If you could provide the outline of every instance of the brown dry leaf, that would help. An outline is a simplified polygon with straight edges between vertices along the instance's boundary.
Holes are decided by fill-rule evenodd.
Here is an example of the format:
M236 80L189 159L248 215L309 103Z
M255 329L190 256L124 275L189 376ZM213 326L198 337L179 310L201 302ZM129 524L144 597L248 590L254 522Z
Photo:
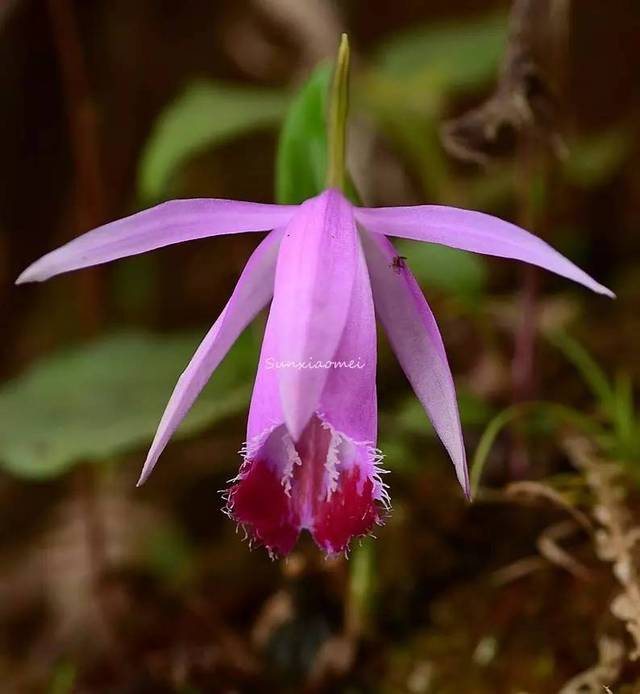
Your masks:
M611 563L613 574L622 587L622 592L611 603L611 612L624 623L636 646L629 657L634 660L640 658L640 582L639 559L636 547L640 534L640 526L636 525L626 505L626 493L623 466L619 463L601 460L597 455L589 442L583 439L570 439L564 444L573 463L584 472L588 484L595 499L593 514L600 526L594 537L594 544L597 555L603 561Z

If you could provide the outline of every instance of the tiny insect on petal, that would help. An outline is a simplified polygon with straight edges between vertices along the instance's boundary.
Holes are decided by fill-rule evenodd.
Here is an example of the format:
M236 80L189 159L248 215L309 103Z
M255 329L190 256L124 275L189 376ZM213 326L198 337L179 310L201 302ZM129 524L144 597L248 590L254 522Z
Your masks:
M613 297L613 293L591 277L541 239L513 224L484 213L439 205L425 205L408 207L360 208L355 209L356 219L364 228L373 233L435 243L477 253L519 260L536 265L581 284L598 293Z

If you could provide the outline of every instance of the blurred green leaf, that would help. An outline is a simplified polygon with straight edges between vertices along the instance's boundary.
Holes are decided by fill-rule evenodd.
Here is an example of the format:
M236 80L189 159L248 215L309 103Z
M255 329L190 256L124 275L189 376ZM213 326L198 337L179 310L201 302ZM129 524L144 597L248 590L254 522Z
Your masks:
M437 244L428 244L403 241L396 241L395 246L399 255L407 257L407 263L418 280L426 289L435 288L468 302L478 300L486 289L488 278L488 273L486 265L483 259L474 254Z
M391 409L380 411L380 448L385 455L385 467L393 471L412 474L422 469L424 456L424 443L422 437L432 437L436 446L441 447L439 441L423 406L412 393L399 402L395 403ZM460 384L456 389L461 422L464 430L483 430L495 415L495 411L489 404ZM440 448L440 454L444 459L447 455L444 448Z
M333 73L333 65L325 63L318 66L294 98L287 114L280 134L276 165L276 200L282 204L299 204L323 191L326 186L326 174L328 162L327 147L326 116L330 84ZM345 194L355 203L359 203L359 197L348 174Z
M114 303L121 314L129 318L142 318L149 315L154 309L154 300L160 278L158 270L158 257L151 254L143 254L127 258L114 265L112 272L112 288Z
M332 64L321 64L313 73L294 98L289 109L280 134L276 166L276 200L282 204L298 204L322 191L325 186L327 159L326 113L328 92L332 74Z
M440 142L440 127L448 96L483 87L497 78L499 65L506 43L508 24L505 14L491 14L468 20L420 27L396 36L383 46L373 60L373 68L364 75L356 95L362 109L376 117L378 126L403 154L421 180L424 196L436 200L451 198L449 165Z
M427 106L421 98L420 108L413 108L411 101L416 94L391 93L378 82L370 81L370 88L367 92L361 108L374 116L380 129L413 169L420 180L425 198L436 200L445 200L450 196L449 165L440 142L440 119L438 114L430 112L431 106ZM398 86L394 85L393 92L397 92Z
M346 602L346 630L352 637L356 638L370 631L376 588L377 566L375 550L372 537L367 537L354 544L349 564L350 572L348 594Z
M396 435L405 442L407 434L416 434L422 436L435 436L435 432L423 407L416 396L412 394L394 406L392 413L383 413L381 417L390 433L386 434L391 438ZM457 399L462 426L475 428L484 427L493 416L494 412L490 405L463 386L458 386L457 391Z
M436 435L424 409L421 404L412 393L395 407L392 415L393 426L392 431L404 437L407 433L430 436Z
M58 476L78 462L103 460L146 444L151 440L176 381L201 339L202 334L155 335L133 332L104 337L85 346L59 353L37 363L21 376L0 389L0 467L18 476L37 479ZM182 437L199 432L209 425L246 407L254 373L257 348L251 335L245 335L239 340L198 399L176 435Z
M476 428L484 427L487 423L495 414L494 409L490 404L464 386L461 386L457 388L457 398L461 421L463 427Z
M378 443L385 456L384 461L385 468L395 472L411 473L417 470L421 464L411 447L409 438L405 436L401 438L391 425L389 427L382 422L380 437Z
M613 416L615 409L615 393L607 375L585 348L579 342L563 331L556 331L547 335L552 345L559 349L565 357L578 371L599 405L609 416Z
M573 183L585 188L591 188L602 184L611 178L620 168L629 155L632 144L630 133L623 129L616 129L586 138L581 139L571 144L568 157L564 163L564 169L567 179Z
M632 380L628 374L619 373L614 383L615 409L613 415L613 423L622 455L632 453L637 454L640 434L640 425L637 421L635 412Z
M189 580L194 569L194 550L187 535L178 527L167 523L154 527L148 536L144 550L146 564L157 577L162 579L165 583L176 585Z
M187 87L162 113L157 120L142 155L139 170L139 190L143 199L155 200L161 197L169 182L185 161L197 153L256 129L276 124L286 113L288 97L279 91L212 82L197 81Z
M640 420L635 409L633 383L630 376L620 372L615 379L610 379L605 372L582 344L563 331L557 331L546 336L550 342L561 351L577 370L594 397L608 427L606 434L600 437L600 445L608 454L624 462L636 463L640 458ZM634 465L633 472L637 476L637 465Z
M506 16L500 13L461 22L451 22L417 28L396 36L384 45L374 61L379 71L399 84L418 90L416 98L429 98L429 94L420 92L437 91L444 92L477 88L495 78L498 67L506 42L508 24Z
M54 668L50 684L47 690L48 694L72 694L77 674L76 666L67 661L63 661Z
M568 423L584 433L596 436L602 433L597 421L569 407L551 402L537 401L528 401L510 406L500 412L489 422L478 443L470 465L470 476L472 496L477 494L486 462L496 439L503 429L517 419L533 416L544 417L551 426L556 427Z

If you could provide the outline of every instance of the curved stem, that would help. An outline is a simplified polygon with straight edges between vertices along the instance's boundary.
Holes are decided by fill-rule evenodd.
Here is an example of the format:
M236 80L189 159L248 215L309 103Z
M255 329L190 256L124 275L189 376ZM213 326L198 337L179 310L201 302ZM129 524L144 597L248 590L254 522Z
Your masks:
M599 427L590 418L571 408L560 404L543 401L527 401L512 405L498 414L490 421L482 435L476 449L470 468L472 497L476 497L485 464L493 444L501 431L513 421L532 412L538 411L552 413L559 419L570 423L582 431L593 434Z

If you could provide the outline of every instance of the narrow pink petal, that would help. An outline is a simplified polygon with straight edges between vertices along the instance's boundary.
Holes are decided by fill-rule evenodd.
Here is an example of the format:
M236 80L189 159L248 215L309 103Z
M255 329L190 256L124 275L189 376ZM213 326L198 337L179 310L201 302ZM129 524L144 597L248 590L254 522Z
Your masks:
M142 253L176 243L205 237L244 232L266 231L286 225L297 208L293 206L285 206L216 199L186 199L169 201L125 218L109 223L90 231L42 257L27 268L17 279L17 284L33 281L42 281L58 274L111 261L117 259Z
M283 234L283 230L277 230L268 235L256 249L245 266L232 295L218 319L200 344L192 359L178 381L166 408L147 456L138 485L142 484L151 473L160 455L180 423L211 376L239 335L260 310L265 306L272 296L277 254Z
M356 265L354 269L354 282L349 309L343 333L328 370L327 380L318 405L318 411L324 420L330 423L333 428L354 441L375 445L377 437L377 408L376 383L377 338L375 316L371 285L363 250L358 240Z
M272 311L278 351L273 357L280 362L325 362L333 357L344 329L350 302L356 262L357 233L350 203L337 190L328 190L317 197L306 201L294 216L287 228L282 242L277 265ZM285 422L295 441L299 437L316 407L327 379L328 371L323 368L310 369L285 368L277 370Z
M411 272L405 267L395 267L392 262L396 254L392 245L385 237L364 232L362 238L370 274L376 311L384 327L394 351L418 398L427 412L436 432L450 455L459 481L466 495L470 494L466 457L459 416L454 384L443 343L434 317Z
M256 443L264 438L264 434L285 423L282 408L278 382L278 372L275 366L275 354L277 354L277 341L272 306L270 310L265 330L249 411L247 429L247 446L250 452Z
M378 208L355 208L356 220L370 232L441 244L468 251L489 255L520 260L536 265L581 284L598 293L613 297L613 293L595 280L539 238L512 224L487 214L451 207L432 205L423 206Z

